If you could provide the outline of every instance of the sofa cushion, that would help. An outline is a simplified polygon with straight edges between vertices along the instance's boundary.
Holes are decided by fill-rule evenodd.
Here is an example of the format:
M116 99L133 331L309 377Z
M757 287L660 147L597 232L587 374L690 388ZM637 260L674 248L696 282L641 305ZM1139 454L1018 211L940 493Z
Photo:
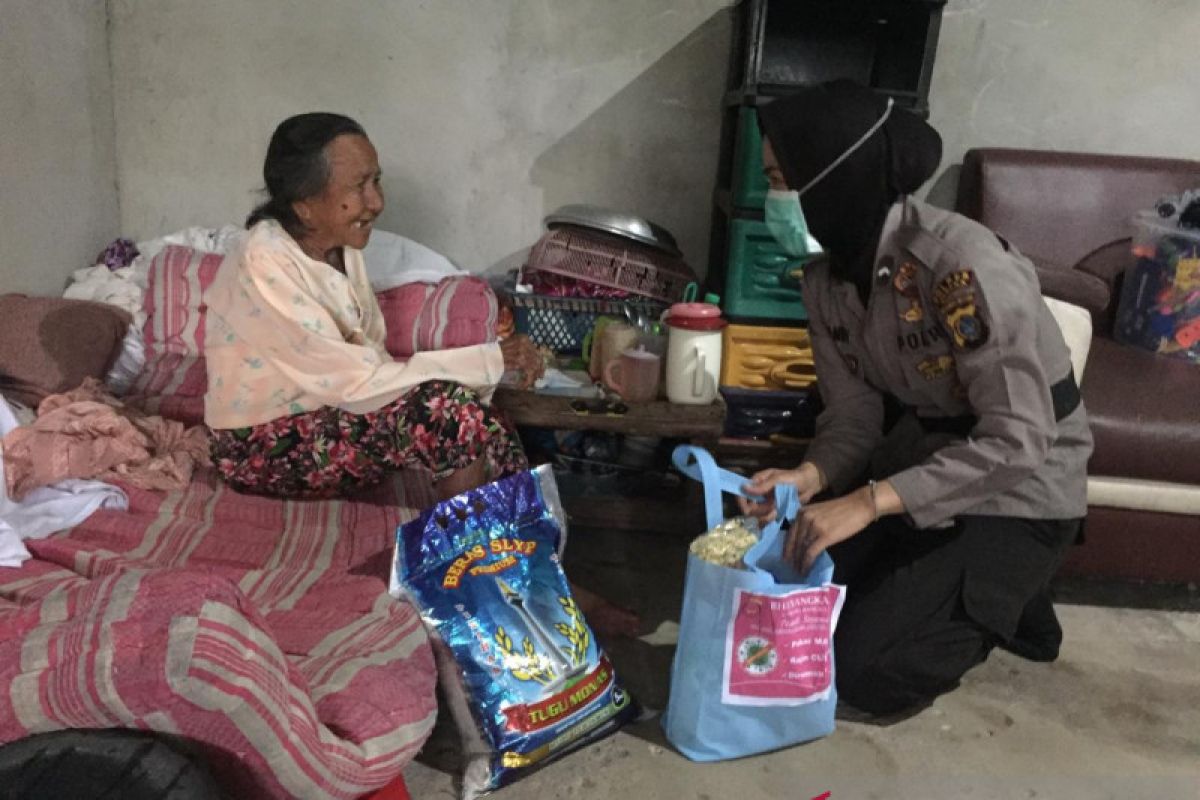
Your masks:
M10 399L35 407L45 396L76 388L88 377L103 379L121 352L123 339L132 319L128 312L111 305L81 300L8 294L0 297L0 390Z
M1200 366L1122 345L1108 339L1094 338L1081 389L1095 440L1095 449L1089 465L1089 474L1200 485L1200 426L1197 422L1196 398L1200 397Z
M1052 297L1042 297L1051 312L1069 349L1073 373L1077 383L1082 381L1090 349L1092 337L1092 319L1085 308Z

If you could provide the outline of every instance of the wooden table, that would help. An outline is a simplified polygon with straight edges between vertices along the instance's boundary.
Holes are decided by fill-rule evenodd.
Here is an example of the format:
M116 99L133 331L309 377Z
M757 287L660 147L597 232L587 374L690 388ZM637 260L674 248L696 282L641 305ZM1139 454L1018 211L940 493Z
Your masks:
M719 397L714 403L705 406L676 404L665 401L628 404L628 412L618 415L576 413L571 407L574 398L539 394L534 392L501 387L496 390L493 402L515 425L543 427L564 430L592 430L638 436L653 436L693 440L699 443L715 443L722 434L726 409L724 402Z
M496 391L493 402L516 426L533 426L561 430L591 430L635 436L651 436L687 440L711 449L722 435L726 408L722 399L706 406L674 404L664 401L630 404L626 413L618 415L576 413L570 406L574 398L539 394L500 386ZM602 529L633 531L677 530L700 531L703 527L703 496L699 483L683 480L673 491L661 490L650 496L627 497L622 495L574 494L563 491L562 500L571 523Z

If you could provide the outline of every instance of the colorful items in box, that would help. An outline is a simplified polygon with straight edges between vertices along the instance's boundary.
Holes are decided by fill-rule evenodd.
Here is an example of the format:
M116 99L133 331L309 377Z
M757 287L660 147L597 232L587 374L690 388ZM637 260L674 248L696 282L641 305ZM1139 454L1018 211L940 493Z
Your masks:
M1136 261L1126 272L1114 327L1115 339L1165 355L1200 363L1200 230L1181 229L1173 224L1182 214L1166 218L1153 212L1144 212L1135 219L1134 254Z

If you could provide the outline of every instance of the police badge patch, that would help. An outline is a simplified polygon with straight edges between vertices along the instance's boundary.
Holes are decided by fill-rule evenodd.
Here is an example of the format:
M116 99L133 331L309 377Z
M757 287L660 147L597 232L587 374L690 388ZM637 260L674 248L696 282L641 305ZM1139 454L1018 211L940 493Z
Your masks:
M925 358L917 366L918 371L927 381L931 381L943 376L952 373L954 366L954 361L953 357L946 355Z
M986 343L989 333L982 297L974 273L969 270L959 270L949 274L936 285L933 297L934 303L955 348L962 350L973 350Z

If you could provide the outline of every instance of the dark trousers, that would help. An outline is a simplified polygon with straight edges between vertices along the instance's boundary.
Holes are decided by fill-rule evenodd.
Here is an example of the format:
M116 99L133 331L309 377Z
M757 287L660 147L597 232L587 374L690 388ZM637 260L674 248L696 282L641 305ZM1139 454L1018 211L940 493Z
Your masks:
M1021 633L1023 611L1041 600L1057 628L1045 590L1067 546L1075 537L1080 520L1032 520L1002 517L960 517L955 526L944 531L912 529L899 516L882 519L853 538L830 549L835 565L834 581L847 585L848 591L835 636L836 681L840 698L854 707L876 714L892 714L926 703L957 686L964 673L984 660L995 645L1006 645Z

